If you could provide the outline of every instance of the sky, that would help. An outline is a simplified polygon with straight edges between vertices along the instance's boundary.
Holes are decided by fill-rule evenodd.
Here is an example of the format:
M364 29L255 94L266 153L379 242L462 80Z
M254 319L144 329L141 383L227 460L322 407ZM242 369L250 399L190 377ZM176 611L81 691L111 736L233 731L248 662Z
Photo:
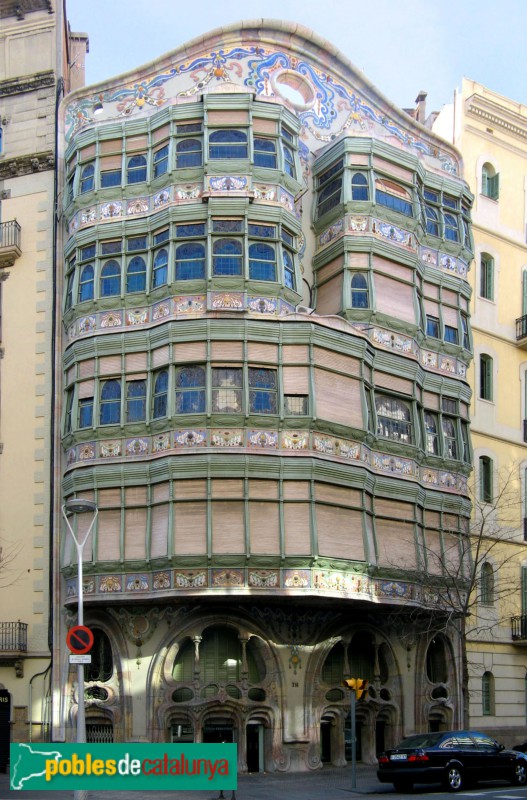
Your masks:
M128 71L148 62L213 29L232 24L244 19L267 18L301 23L338 48L390 101L403 108L411 108L420 90L428 92L427 113L438 110L451 101L463 77L472 78L496 92L527 105L527 0L362 0L220 0L116 0L67 0L67 11L72 31L88 33L90 50L86 62L86 83L92 84Z

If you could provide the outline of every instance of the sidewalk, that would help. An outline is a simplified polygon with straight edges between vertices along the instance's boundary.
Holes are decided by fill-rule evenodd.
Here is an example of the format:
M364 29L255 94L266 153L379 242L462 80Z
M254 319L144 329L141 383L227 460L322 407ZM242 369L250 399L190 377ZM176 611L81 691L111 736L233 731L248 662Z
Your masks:
M343 800L364 797L369 795L393 793L393 786L379 783L376 777L376 766L358 764L357 770L356 790L351 789L352 776L350 767L340 768L325 766L323 769L307 773L261 773L243 774L238 777L238 788L236 792L236 800ZM88 800L218 800L218 791L138 792L101 791L88 793ZM71 800L72 792L37 791L9 791L9 776L0 774L0 800L13 800L18 797L22 800ZM225 800L231 800L231 791L224 791Z

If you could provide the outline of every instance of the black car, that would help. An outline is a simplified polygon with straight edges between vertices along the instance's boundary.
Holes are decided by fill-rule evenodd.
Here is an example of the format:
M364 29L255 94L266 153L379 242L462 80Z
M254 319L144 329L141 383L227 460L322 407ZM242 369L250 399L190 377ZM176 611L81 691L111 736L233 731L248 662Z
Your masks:
M527 741L520 744L514 745L512 749L523 753L527 753Z
M519 752L507 750L490 737L480 732L468 731L443 731L410 736L402 741L395 749L387 750L378 759L378 779L383 783L392 783L397 792L411 790L414 784L425 783L441 783L449 790L455 792L481 781L506 780L515 785L525 785L527 781L527 758Z

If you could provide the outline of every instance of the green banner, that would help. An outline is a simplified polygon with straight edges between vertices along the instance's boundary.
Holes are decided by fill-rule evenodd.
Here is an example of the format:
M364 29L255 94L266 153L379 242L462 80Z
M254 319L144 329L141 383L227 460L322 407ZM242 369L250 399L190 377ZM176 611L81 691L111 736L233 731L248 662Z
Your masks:
M59 743L39 744L19 743L10 745L11 790L140 790L145 791L176 790L237 789L237 744L145 744L139 743L117 744L63 744Z

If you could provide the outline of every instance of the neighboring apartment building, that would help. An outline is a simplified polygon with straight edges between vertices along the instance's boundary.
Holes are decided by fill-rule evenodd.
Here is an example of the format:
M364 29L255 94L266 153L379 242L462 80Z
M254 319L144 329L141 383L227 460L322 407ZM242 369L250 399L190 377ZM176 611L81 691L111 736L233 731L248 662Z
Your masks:
M17 3L0 0L0 403L0 689L11 705L11 735L14 740L37 740L47 736L50 675L50 523L54 441L51 427L53 396L53 324L55 281L54 237L56 118L64 77L70 89L68 64L77 58L77 66L82 67L86 41L82 38L70 42L65 30L62 5L48 0L21 0ZM79 85L77 73L82 76L83 68L77 70L71 89ZM7 757L8 750L2 740L1 754Z
M468 377L473 389L471 428L474 455L476 524L484 517L477 610L473 618L469 619L467 645L470 663L470 718L472 726L492 732L508 745L524 740L527 721L527 511L526 507L527 431L527 244L527 110L525 105L501 96L478 83L464 79L453 105L443 108L432 128L461 149L465 166L465 176L474 194L473 219L475 267L470 273L473 295L471 307L474 350L474 361Z
M359 756L368 761L404 733L461 724L461 642L454 630L440 626L445 553L458 554L471 511L466 482L471 469L468 421L471 395L465 372L471 360L468 269L472 256L470 225L471 194L463 180L459 153L387 101L334 47L297 25L261 21L222 28L124 76L67 96L61 106L63 176L63 371L58 377L57 429L63 432L62 487L57 499L55 548L60 554L63 582L56 604L66 609L54 634L61 652L54 665L54 738L73 738L77 698L76 675L69 667L63 639L77 612L76 556L57 512L62 499L85 498L95 502L100 513L84 551L84 619L95 631L93 662L87 673L88 737L91 741L237 741L241 771L315 769L327 762L343 766L349 756L349 697L342 680L353 675L370 680L370 694L358 704ZM75 522L85 532L91 516L78 514Z

